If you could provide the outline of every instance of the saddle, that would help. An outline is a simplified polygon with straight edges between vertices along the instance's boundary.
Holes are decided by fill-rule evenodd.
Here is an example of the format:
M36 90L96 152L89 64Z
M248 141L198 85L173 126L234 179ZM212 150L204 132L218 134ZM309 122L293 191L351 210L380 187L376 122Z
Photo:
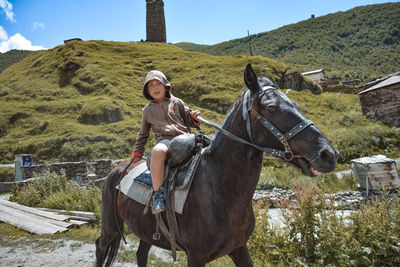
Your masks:
M195 134L186 134L180 135L171 140L168 150L163 187L164 188L166 203L166 214L168 225L167 227L161 215L156 214L157 223L156 232L152 238L156 240L160 238L158 231L159 227L166 238L170 241L174 260L176 260L176 249L184 250L179 245L180 241L179 230L176 219L175 212L182 214L184 205L192 182L202 155L202 148L210 144L211 139L200 131ZM127 196L146 206L144 213L148 211L153 192L151 175L149 170L150 162L149 157L146 162L144 161L138 163L121 181L117 189Z
M184 134L177 136L171 140L168 149L167 155L167 159L165 165L165 174L163 187L165 183L168 178L168 172L173 169L177 169L176 177L174 186L177 187L182 186L185 182L186 175L187 171L184 171L188 166L200 148L210 146L211 138L206 135L201 131L195 134ZM141 175L135 179L146 184L151 185L151 177L149 172L147 172L146 175ZM146 160L147 167L150 171L151 157L147 157Z

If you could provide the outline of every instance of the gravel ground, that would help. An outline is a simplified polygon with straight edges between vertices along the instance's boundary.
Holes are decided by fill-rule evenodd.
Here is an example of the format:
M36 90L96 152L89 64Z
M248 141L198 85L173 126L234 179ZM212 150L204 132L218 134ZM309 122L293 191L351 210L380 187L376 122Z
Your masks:
M0 240L4 245L0 245L0 267L34 267L39 266L72 267L94 266L95 258L95 247L94 243L90 244L80 241L65 239L34 238L34 239L23 237L16 239L8 239L0 234ZM170 252L153 246L149 252L153 254L162 261L168 262L172 262L172 258ZM121 241L120 251L127 250L131 251L135 255L138 246L138 242L127 239L127 246ZM136 264L116 261L113 266L119 267L128 266L137 266ZM10 195L8 194L1 194L0 199L8 200Z
M38 242L38 240L33 241L25 238L22 238L15 240L14 245L10 244L12 246L0 247L0 258L1 266L22 266L20 267L31 266L91 266L94 262L95 248L94 244L86 244L78 241L66 240L54 240L44 239ZM45 246L42 242L47 244Z
M58 239L55 240L46 238L40 239L19 238L14 240L8 240L6 246L0 246L0 266L27 267L46 266L67 267L94 266L95 256L95 244L89 244L79 241ZM172 259L167 251L152 246L150 253L152 253L162 260L171 263ZM121 245L121 249L130 250L135 254L137 245L131 241L128 241L128 245ZM134 263L119 262L117 260L113 266L119 267L126 266L138 266Z

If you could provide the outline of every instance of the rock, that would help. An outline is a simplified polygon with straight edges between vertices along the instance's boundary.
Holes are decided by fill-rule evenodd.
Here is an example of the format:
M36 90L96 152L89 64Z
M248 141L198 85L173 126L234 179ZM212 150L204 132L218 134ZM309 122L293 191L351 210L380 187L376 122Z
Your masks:
M90 110L82 111L79 118L78 119L79 122L86 124L93 124L108 123L112 123L117 122L122 120L122 113L120 108L116 106L104 106L102 109L94 111Z
M345 209L358 209L361 205L367 201L365 192L355 191L349 191L347 192L339 192L335 194L324 194L325 202L327 205L331 203L331 198L334 202L333 205L338 208ZM271 190L257 190L254 200L257 201L263 199L270 204L270 207L279 207L288 204L296 206L297 202L295 193L290 190L279 188L274 188ZM378 192L369 192L368 202L375 197L382 198L382 193ZM391 192L387 194L387 197L391 198L396 195L400 197L400 192Z

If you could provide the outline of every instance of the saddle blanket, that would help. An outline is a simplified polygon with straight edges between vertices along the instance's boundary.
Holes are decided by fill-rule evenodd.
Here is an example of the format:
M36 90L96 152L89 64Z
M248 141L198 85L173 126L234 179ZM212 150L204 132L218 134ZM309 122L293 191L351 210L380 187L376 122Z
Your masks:
M136 164L136 165L128 174L123 177L120 183L116 188L125 195L143 205L147 205L151 199L153 192L151 176L150 171L147 166L146 161L142 160ZM174 198L175 196L175 211L180 214L182 214L185 202L199 161L202 153L197 153L189 165L177 174L176 178L177 184L173 193Z

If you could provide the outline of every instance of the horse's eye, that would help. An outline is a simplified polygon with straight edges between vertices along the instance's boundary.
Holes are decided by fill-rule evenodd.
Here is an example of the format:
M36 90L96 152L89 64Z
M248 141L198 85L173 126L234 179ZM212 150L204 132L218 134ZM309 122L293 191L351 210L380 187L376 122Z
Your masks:
M272 113L274 113L276 111L277 107L277 105L275 104L268 104L266 108L267 112Z

